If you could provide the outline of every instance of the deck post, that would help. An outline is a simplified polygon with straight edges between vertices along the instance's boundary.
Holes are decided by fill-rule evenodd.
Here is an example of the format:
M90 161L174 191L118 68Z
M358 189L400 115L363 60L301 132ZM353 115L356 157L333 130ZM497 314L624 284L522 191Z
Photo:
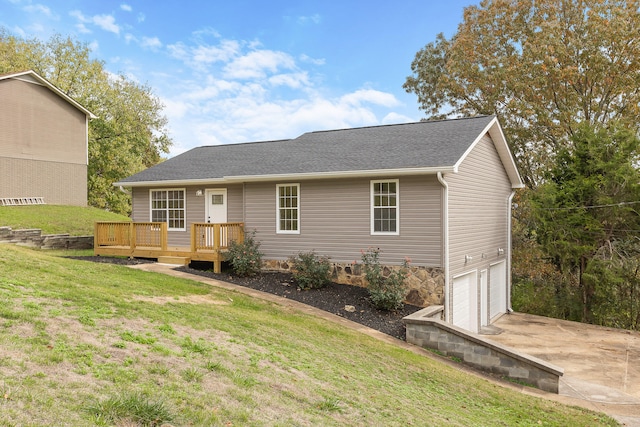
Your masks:
M213 265L214 263L214 273L221 273L220 247L221 229L219 224L214 224L214 252L215 250Z
M98 235L99 231L99 227L98 222L94 222L94 251L95 253L95 248L97 248L99 244L100 240L99 236Z
M131 251L131 256L130 256L132 259L136 246L136 229L133 220L130 224L129 239L129 244Z
M162 222L164 223L161 223L161 231L160 229L161 235L161 247L162 251L167 251L168 239L168 226L166 222Z
M191 231L190 235L191 241L191 253L195 253L196 251L196 227L197 229L196 224L192 224L191 227Z

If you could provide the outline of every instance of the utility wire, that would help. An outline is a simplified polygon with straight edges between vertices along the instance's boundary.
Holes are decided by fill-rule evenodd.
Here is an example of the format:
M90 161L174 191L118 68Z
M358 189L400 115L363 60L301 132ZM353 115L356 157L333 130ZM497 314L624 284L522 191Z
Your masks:
M621 206L627 205L640 204L640 201L633 201L631 202L622 202L610 204L597 205L587 206L565 207L549 208L539 208L545 210L569 210L586 209L590 209Z

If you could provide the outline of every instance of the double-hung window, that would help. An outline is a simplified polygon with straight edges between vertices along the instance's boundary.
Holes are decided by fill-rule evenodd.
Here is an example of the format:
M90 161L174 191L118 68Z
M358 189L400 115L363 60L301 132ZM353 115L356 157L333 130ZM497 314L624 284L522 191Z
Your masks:
M151 200L151 222L166 222L169 230L186 230L185 221L185 189L172 189L170 190L151 190L150 198Z
M277 233L290 234L300 234L300 188L299 184L278 184L276 187L276 203L277 219L276 221Z
M371 234L382 235L399 235L399 181L397 180L379 180L371 181Z

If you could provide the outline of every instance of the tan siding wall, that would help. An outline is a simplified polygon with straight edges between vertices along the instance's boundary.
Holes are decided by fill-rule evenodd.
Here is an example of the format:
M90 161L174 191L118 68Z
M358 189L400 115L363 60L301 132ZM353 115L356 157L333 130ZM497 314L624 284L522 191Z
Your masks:
M450 277L472 270L488 268L489 264L494 263L505 258L507 246L508 233L507 229L508 219L507 199L511 191L510 183L491 139L487 135L477 145L460 166L459 173L446 175L445 179L449 185ZM465 255L469 255L474 259L465 265ZM505 255L498 256L498 248L505 248Z
M87 161L86 134L86 115L44 86L11 79L0 81L0 150L0 156L23 159L39 160L86 165Z
M133 221L140 222L145 222L150 221L151 217L150 212L150 189L186 189L186 231L169 231L169 245L173 246L190 247L190 236L191 224L198 222L205 222L205 206L206 198L204 196L196 196L196 190L204 190L209 187L198 186L180 187L168 187L159 186L150 188L133 188L132 217ZM210 188L227 188L227 222L242 222L242 185L233 185L228 187L214 186Z
M0 198L11 197L43 197L46 204L87 206L87 166L83 164L74 164L23 159L7 158L0 157Z
M276 184L290 182L254 183L246 184L245 190L246 208L246 225L250 230L255 229L266 259L285 259L301 251L315 250L318 254L327 255L335 262L360 261L361 250L370 247L379 247L382 251L382 263L399 264L405 256L410 256L414 265L429 266L441 266L441 187L434 176L400 177L400 236L370 236L370 179L300 181L300 234L276 234Z

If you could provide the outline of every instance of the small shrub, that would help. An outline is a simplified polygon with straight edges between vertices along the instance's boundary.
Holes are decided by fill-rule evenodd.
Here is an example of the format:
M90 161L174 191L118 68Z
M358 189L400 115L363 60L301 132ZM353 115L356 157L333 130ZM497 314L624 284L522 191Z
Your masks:
M390 272L388 276L384 277L383 272L383 268L380 264L379 259L380 249L369 248L366 252L362 250L362 260L364 267L365 277L368 283L368 289L370 300L375 307L382 310L396 310L402 306L406 292L404 281L408 275L409 259L404 259L402 269Z
M329 284L331 267L328 257L316 255L314 251L304 253L298 253L297 257L292 257L288 260L291 263L293 276L301 289L321 288Z
M259 251L260 243L255 240L255 231L251 233L245 233L245 238L243 242L232 241L229 247L228 256L229 254L229 261L235 274L239 276L254 276L260 271L262 263L262 253Z

